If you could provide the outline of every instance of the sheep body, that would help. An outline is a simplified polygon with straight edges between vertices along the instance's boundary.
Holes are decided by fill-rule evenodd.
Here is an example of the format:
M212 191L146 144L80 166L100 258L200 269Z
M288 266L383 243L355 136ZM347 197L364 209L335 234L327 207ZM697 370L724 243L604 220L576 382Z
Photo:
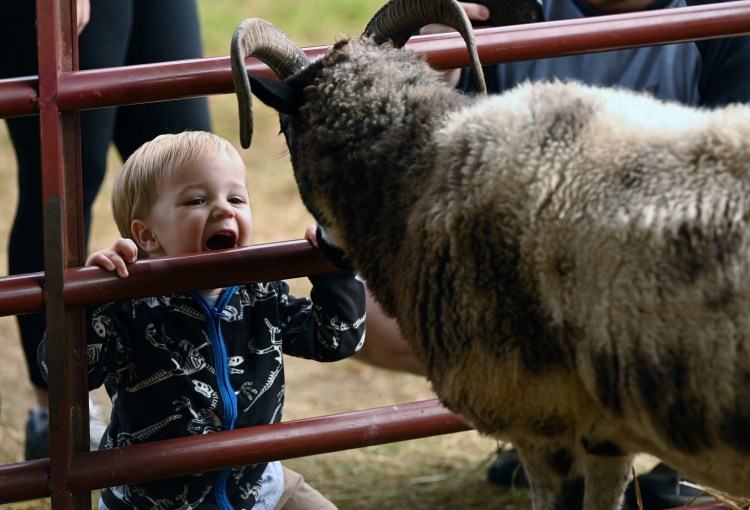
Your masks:
M399 321L410 337L431 338L420 346L436 390L446 404L484 432L497 434L499 422L531 431L540 417L571 422L590 446L606 442L628 452L649 451L691 477L737 494L749 495L750 421L750 229L750 144L750 109L741 105L710 112L662 103L638 94L556 83L527 85L451 115L436 136L435 146L446 148L437 158L431 183L437 183L411 215L413 247L429 246L432 256L418 261L409 271L426 273L412 288L417 304L421 287L431 287L431 304L420 309L436 309L444 319L428 329L424 317ZM468 402L484 379L493 388L513 388L502 402L495 390L482 402ZM442 350L430 350L437 337L457 339ZM529 414L529 401L543 406ZM484 367L483 376L467 367ZM576 398L569 394L576 389L584 393ZM442 297L439 288L453 289ZM464 346L480 344L477 352ZM349 251L360 251L349 241ZM459 308L451 318L450 306Z
M750 496L750 284L750 109L741 105L710 111L668 104L635 93L563 83L526 84L502 95L484 98L461 95L442 82L439 74L409 52L375 46L367 40L340 41L331 52L288 81L305 92L299 112L281 115L301 196L332 242L340 246L388 314L395 317L442 401L480 431L515 443L531 480L534 508L617 508L634 452L651 452L695 480L738 495Z

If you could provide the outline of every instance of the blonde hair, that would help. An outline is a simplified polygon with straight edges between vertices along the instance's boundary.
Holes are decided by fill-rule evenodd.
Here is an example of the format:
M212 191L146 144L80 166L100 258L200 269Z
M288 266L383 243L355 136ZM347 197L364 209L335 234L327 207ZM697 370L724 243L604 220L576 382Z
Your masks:
M111 200L113 216L121 236L134 240L131 230L131 224L134 219L142 219L146 217L151 207L155 203L159 185L164 176L186 165L218 157L225 153L243 163L239 154L229 141L212 133L203 131L187 131L177 134L164 134L157 137L141 146L128 158L113 185Z

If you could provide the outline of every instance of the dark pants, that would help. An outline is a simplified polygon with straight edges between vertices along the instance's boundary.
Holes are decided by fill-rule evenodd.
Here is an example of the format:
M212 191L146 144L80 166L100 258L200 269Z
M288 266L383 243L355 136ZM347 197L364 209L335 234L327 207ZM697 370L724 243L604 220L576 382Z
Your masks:
M79 63L82 70L195 58L202 57L202 46L196 0L91 0L91 20L79 38ZM81 134L84 228L87 241L91 208L105 174L108 148L112 141L122 158L126 158L143 143L162 133L211 129L207 99L200 98L130 106L81 111ZM6 119L18 161L19 202L9 242L9 268L11 275L43 270L43 246L41 172L38 116ZM4 49L0 54L0 78L37 75L36 36L34 25L34 1L21 0L5 3L0 21L0 40ZM17 317L32 384L42 389L47 388L36 359L37 347L42 338L45 326L43 314L28 314Z

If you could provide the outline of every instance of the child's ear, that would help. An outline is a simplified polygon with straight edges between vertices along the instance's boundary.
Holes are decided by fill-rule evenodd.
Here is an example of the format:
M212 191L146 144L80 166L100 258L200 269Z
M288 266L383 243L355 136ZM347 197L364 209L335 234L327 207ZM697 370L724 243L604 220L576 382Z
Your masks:
M139 219L136 219L131 222L131 230L134 239L142 251L148 254L155 253L161 249L161 245L154 235L147 222Z

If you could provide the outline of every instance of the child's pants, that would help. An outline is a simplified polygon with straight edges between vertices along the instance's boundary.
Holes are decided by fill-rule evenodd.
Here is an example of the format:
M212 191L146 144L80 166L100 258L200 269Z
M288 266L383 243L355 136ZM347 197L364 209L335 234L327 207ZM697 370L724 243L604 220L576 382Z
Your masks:
M337 507L319 492L306 483L301 475L282 466L285 479L284 487L282 495L276 507L276 510L337 510Z

